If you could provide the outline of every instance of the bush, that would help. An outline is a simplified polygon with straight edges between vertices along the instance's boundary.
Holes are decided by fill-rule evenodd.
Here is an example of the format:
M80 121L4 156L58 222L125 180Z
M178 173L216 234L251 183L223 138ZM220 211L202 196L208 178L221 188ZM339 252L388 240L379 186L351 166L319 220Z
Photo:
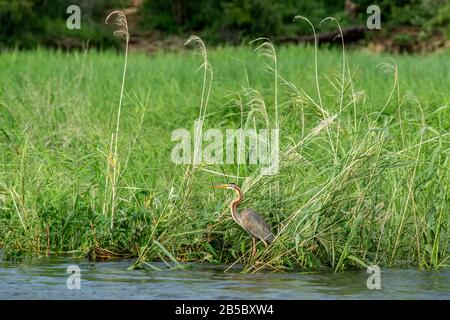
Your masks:
M7 47L30 48L41 44L56 45L67 39L72 39L80 43L89 39L93 45L114 45L114 41L110 31L104 24L105 15L108 9L125 5L127 1L116 1L99 0L95 1L83 0L7 0L0 0L0 25L2 26L0 30L0 49ZM67 7L73 4L78 5L81 10L81 19L82 23L81 30L70 30L66 28L66 20L68 16L66 12Z
M145 0L140 10L141 14L141 29L157 29L166 33L179 34L193 32L200 34L213 42L230 42L234 43L263 36L274 37L295 33L310 33L310 28L306 25L293 24L292 20L295 15L301 14L309 17L314 23L318 24L320 20L329 15L336 15L343 11L343 6L333 1L300 2L293 0L278 1L274 0L221 0L213 2L205 0L192 1L174 0L170 1L158 0Z
M182 34L195 33L207 39L209 43L238 43L260 37L275 38L292 35L311 35L309 24L292 22L293 17L298 14L308 17L320 32L336 27L329 23L319 27L319 22L328 15L338 18L342 26L357 24L364 25L367 18L366 8L374 2L370 0L353 0L358 6L356 22L347 19L344 1L319 0L313 1L281 0L197 0L193 1L183 0L144 0L139 10L141 31L159 30L167 34ZM119 44L113 37L111 30L104 25L104 17L113 8L124 8L129 6L130 1L124 0L0 0L0 49L7 47L29 48L39 45L59 46L65 43L71 43L80 46L89 39L92 46L114 46ZM381 0L377 2L381 9L382 27L387 37L391 37L390 29L400 26L410 26L422 29L427 36L437 29L445 30L450 36L450 3L446 0ZM80 5L82 16L82 30L68 30L65 25L67 17L66 8L72 4Z
M0 1L0 44L7 47L17 45L22 47L23 46L36 45L37 40L34 36L35 33L39 33L41 31L41 27L39 20L34 11L33 5L33 1L29 0L13 0L11 1Z

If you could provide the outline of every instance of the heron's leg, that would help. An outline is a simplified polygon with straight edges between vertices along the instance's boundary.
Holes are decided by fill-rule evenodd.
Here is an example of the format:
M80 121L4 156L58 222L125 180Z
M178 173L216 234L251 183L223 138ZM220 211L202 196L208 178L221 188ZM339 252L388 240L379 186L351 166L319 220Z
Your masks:
M254 237L252 237L252 246L253 244L252 253L253 258L256 254L256 241Z

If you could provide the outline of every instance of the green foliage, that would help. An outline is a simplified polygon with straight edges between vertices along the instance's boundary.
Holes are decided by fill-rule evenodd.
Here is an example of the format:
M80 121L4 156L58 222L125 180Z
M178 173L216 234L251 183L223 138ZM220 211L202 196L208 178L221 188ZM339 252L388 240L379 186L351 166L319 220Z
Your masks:
M357 20L352 20L345 11L344 1L319 0L315 1L280 0L220 0L216 1L204 0L189 1L181 0L144 0L138 12L139 27L142 31L159 30L167 34L182 34L195 33L200 35L210 43L242 43L258 37L268 37L274 39L285 36L296 35L310 35L311 31L308 25L303 23L293 23L292 18L298 14L309 18L319 31L325 31L336 28L331 23L318 27L319 23L324 17L332 16L338 19L342 26L353 25L364 25L367 18L366 8L374 2L370 0L353 1L357 6ZM99 0L95 1L85 0L0 0L0 49L9 47L30 48L39 45L53 46L84 47L85 41L90 40L90 46L119 46L118 42L114 40L109 29L104 24L105 17L111 9L125 8L131 5L129 0ZM450 8L447 0L381 0L376 3L381 9L383 36L388 37L390 29L401 26L411 26L422 29L426 37L438 29L450 33L449 24ZM80 5L82 16L82 30L68 30L65 25L67 17L66 8L73 4Z
M319 82L323 108L318 100L315 80L313 47L280 47L278 57L280 78L278 86L281 160L279 175L261 177L245 193L242 208L252 207L259 211L272 227L278 239L267 249L258 244L258 256L251 258L249 252L251 238L230 218L228 206L233 194L212 189L210 184L228 182L221 173L241 177L229 179L238 183L253 182L259 171L255 165L203 165L194 172L188 167L171 163L171 133L178 128L191 128L199 113L198 105L201 99L203 75L195 71L202 62L198 56L185 53L145 55L130 54L125 87L119 142L121 174L117 186L117 207L113 231L110 214L103 209L112 202L105 194L111 136L122 77L123 57L114 52L61 53L40 50L5 52L0 57L0 70L8 76L0 78L0 243L5 258L15 255L44 255L48 253L85 255L96 245L114 252L139 257L138 263L160 258L172 265L179 261L208 261L216 263L242 263L250 271L267 266L273 268L350 268L366 264L395 265L400 262L428 268L448 266L450 183L448 147L450 126L448 100L449 66L449 51L426 56L393 55L398 69L387 56L353 52L347 56L348 70L342 83L340 50L319 50ZM265 57L257 58L249 47L225 48L208 51L209 60L215 71L204 128L239 128L242 122L262 126L264 113L273 124L275 105L273 79L264 72ZM324 128L323 121L331 117L332 121ZM220 175L201 170L210 169Z
M156 0L145 0L141 9L142 29L155 28L168 33L183 33L194 32L215 43L224 41L235 43L259 37L268 37L273 38L296 34L311 34L309 26L302 24L292 24L293 16L300 15L308 17L316 27L322 19L329 16L337 18L343 26L356 24L365 25L367 17L366 8L374 3L370 0L353 1L357 6L357 21L352 21L345 12L344 2L323 0L309 1L284 0L280 1L270 0L221 0L212 2L207 0L190 1L174 0L170 1ZM445 22L448 17L448 2L444 0L383 0L376 3L381 9L382 26L389 29L401 26L412 26L421 28L432 27L446 27ZM326 25L321 27L320 31L326 31L330 26Z
M426 28L432 30L437 28L441 28L446 32L447 38L450 38L450 2L445 3L447 4L440 4L437 10L438 10L436 14L429 20L425 23Z
M282 26L282 17L278 6L275 1L253 0L236 0L238 1L225 2L223 5L223 15L221 27L216 26L222 33L227 32L226 38L231 39L235 42L244 37L250 37L256 35L263 35L271 37L280 33Z
M309 34L310 30L307 26L295 26L292 21L295 15L300 14L310 17L313 22L317 24L326 16L339 14L344 8L334 1L326 1L300 2L293 0L278 1L274 0L230 0L210 1L206 0L192 1L175 0L171 1L157 0L145 0L140 10L142 28L155 28L170 33L177 33L196 32L213 42L227 42L236 43L258 37L275 37L300 32Z
M45 0L0 0L0 49L7 47L30 48L39 45L44 45L57 46L68 39L74 40L75 46L82 47L84 41L89 40L91 45L96 46L107 46L116 45L109 30L104 25L105 12L109 9L121 5L125 5L127 1L119 0L112 1L102 0L98 1L80 0L57 0L53 1ZM69 30L66 26L66 20L69 16L66 12L68 5L78 5L81 10L81 30Z
M0 46L10 46L17 45L21 46L28 44L31 46L35 45L38 40L34 34L41 32L42 28L39 23L39 20L34 11L33 1L29 0L16 0L8 1L2 0L0 3Z
M366 8L370 5L375 4L379 6L381 10L381 16L383 25L390 27L407 26L413 26L422 27L426 24L428 20L445 11L445 6L448 6L448 0L442 0L382 0L375 3L370 0L361 0L357 2L361 9L360 12L360 17L364 17L366 14L364 8Z

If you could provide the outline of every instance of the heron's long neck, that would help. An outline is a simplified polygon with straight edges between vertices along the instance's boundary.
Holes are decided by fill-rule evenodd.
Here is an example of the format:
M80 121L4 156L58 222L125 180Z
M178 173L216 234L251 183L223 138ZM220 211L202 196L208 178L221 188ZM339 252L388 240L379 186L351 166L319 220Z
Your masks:
M242 199L242 193L240 189L239 188L235 188L237 189L234 189L237 195L237 197L232 201L230 206L232 218L239 224L240 224L240 220L238 216L237 206L241 203Z

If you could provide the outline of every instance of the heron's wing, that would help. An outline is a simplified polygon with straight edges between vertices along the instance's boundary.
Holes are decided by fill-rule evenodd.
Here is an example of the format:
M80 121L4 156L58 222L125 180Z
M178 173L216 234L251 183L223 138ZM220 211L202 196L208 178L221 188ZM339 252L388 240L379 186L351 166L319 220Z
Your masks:
M243 227L254 237L270 243L274 240L274 236L270 229L268 225L264 220L257 212L252 209L246 209L241 212L241 219L240 221Z

